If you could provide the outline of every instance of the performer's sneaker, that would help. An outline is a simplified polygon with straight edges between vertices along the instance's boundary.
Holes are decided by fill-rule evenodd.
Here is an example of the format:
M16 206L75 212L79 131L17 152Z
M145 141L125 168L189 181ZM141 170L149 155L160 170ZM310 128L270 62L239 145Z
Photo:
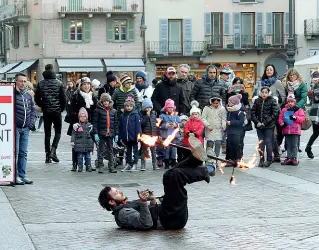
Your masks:
M131 171L131 166L128 164L126 164L125 168L122 169L121 172Z

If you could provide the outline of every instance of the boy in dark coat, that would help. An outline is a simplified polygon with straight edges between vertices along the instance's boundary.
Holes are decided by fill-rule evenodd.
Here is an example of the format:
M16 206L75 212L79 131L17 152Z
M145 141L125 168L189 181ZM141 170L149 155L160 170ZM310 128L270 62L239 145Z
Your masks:
M125 143L127 151L126 154L126 164L125 168L121 170L122 172L127 171L137 171L137 165L139 156L138 147L138 143L137 138L138 134L142 133L140 120L140 116L135 108L135 103L133 95L128 95L126 100L124 104L124 113L120 116L119 133L119 140L120 144ZM132 152L134 159L132 163Z
M99 142L98 157L98 173L103 173L103 166L104 168L103 160L103 156L107 151L108 155L108 167L110 173L118 173L114 168L113 153L113 138L117 143L117 114L116 110L112 108L113 102L110 95L106 93L103 93L100 98L93 116L93 128L95 141Z
M142 108L142 116L141 121L142 133L148 135L153 136L157 136L158 132L158 130L156 126L156 116L152 110L153 109L153 105L150 99L146 97L143 101ZM146 166L145 156L148 152L148 148L149 146L143 143L141 145L142 150L141 165L141 171L145 171L145 164ZM153 170L158 170L157 163L155 146L150 148L151 153Z
M93 126L92 124L88 122L88 114L85 108L81 108L78 115L79 121L79 123L75 123L73 126L72 136L71 139L71 143L74 148L74 151L77 152L78 168L78 172L82 172L83 170L83 156L85 159L85 164L87 173L88 172L92 172L91 161L91 151L92 153L94 147L94 143L92 138L93 132Z

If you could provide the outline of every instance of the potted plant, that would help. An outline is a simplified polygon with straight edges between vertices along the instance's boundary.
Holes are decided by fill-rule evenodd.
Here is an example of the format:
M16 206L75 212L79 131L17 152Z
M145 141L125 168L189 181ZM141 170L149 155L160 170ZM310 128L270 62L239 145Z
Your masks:
M136 4L131 4L132 11L135 12L137 11L138 5L139 4L134 3Z
M122 9L122 6L120 5L114 5L113 8L114 10L118 10L118 11Z

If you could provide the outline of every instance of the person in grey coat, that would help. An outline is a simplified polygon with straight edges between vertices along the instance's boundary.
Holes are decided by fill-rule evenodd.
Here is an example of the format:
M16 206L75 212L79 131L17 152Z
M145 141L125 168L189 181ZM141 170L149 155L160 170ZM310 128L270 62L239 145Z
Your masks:
M193 82L189 80L188 76L190 69L190 67L186 64L180 64L177 70L177 84L181 86L183 91L184 97L184 98L185 113L188 114L191 108L190 102L191 103L190 97L194 84Z
M75 152L77 152L78 169L78 173L83 171L83 158L84 156L85 160L86 171L91 172L92 172L91 161L91 152L92 152L94 148L93 135L93 126L92 124L88 122L88 114L85 108L81 108L78 115L79 121L79 123L74 123L73 128L71 140L71 144L73 147Z
M196 145L193 151L185 150L185 159L173 168L166 171L163 176L164 196L159 198L161 204L156 204L156 198L152 192L147 191L138 191L139 200L128 201L126 196L120 191L112 187L107 186L100 192L98 200L101 206L112 213L118 226L125 229L144 230L163 228L167 230L177 230L182 228L186 225L188 218L188 210L187 203L188 199L185 185L205 180L209 184L211 176L215 175L215 169L210 169L207 167L201 167L204 159L199 155L201 151ZM150 200L150 206L146 203ZM199 143L201 148L204 150L200 142Z

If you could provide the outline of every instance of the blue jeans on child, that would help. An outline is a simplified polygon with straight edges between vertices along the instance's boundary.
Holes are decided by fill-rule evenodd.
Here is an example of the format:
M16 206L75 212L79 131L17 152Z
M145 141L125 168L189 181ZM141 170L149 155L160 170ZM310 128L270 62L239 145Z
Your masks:
M19 176L22 178L26 178L26 168L27 162L28 146L28 142L30 129L28 127L24 128L18 128L17 126L16 131L16 158L17 176Z
M91 166L91 156L90 152L77 152L77 156L78 164L79 167L83 167L83 156L85 159L85 166L87 167Z
M126 164L129 164L131 166L138 163L139 156L138 143L137 141L128 141L124 142L126 146L127 151L126 152ZM132 152L133 154L133 163L132 160Z

